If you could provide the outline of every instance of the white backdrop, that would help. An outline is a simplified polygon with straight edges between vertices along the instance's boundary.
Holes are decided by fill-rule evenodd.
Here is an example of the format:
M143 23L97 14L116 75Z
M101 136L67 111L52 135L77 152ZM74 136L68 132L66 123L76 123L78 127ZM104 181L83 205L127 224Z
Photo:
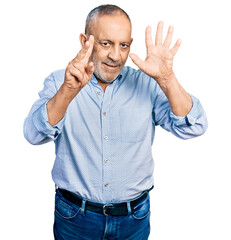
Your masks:
M8 240L19 239L30 240L53 239L52 227L53 223L54 197L54 185L51 178L51 170L54 160L54 143L49 143L42 146L31 146L23 137L23 122L33 103L38 97L37 93L42 89L44 80L52 71L66 67L67 63L74 57L80 48L79 39L79 34L84 31L84 24L86 16L91 9L103 3L111 3L116 4L125 9L130 16L133 24L133 36L134 40L131 51L144 58L146 52L144 38L145 26L152 25L154 34L158 20L164 20L166 33L168 25L172 24L175 28L174 41L181 37L182 44L175 58L174 67L178 80L187 91L199 98L208 116L209 126L207 131L202 137L185 141L178 139L158 126L153 147L153 153L155 164L154 176L155 188L150 192L151 202L151 240L195 240L214 239L231 240L231 234L231 185L230 122L231 118L230 109L230 69L231 43L230 25L231 21L228 1L197 0L191 1L178 0L108 1L87 0L83 1L71 0L45 0L35 1L23 0L19 1L13 0L0 3L0 22L1 26L0 51L1 90L0 94L1 114L1 147L0 178L1 190L0 201L1 224L0 239ZM129 59L127 65L135 67Z

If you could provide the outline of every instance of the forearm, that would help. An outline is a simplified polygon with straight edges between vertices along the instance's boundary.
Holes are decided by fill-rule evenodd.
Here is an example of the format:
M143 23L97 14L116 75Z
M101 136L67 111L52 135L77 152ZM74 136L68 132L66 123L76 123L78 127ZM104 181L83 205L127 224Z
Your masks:
M192 107L192 100L190 96L179 83L176 78L174 74L174 72L169 78L164 81L161 82L160 86L163 91L168 99L170 107L173 113L177 116L185 116L188 114Z
M73 98L77 95L80 90L78 92L74 91L76 92L71 91L63 84L54 96L47 104L47 111L49 123L52 127L53 126L59 122L64 116L69 105Z

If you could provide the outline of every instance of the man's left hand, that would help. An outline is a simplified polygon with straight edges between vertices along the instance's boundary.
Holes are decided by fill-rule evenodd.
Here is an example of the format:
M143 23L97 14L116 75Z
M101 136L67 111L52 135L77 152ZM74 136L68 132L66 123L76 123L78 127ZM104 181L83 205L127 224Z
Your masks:
M164 88L168 86L170 82L174 77L173 68L173 59L179 48L181 43L181 39L178 39L173 47L169 50L172 40L173 30L173 26L169 26L167 35L165 39L164 43L162 43L163 28L163 23L161 20L158 24L157 28L155 42L154 46L151 34L151 28L149 25L146 29L145 36L145 40L147 51L147 55L145 61L143 61L135 54L131 52L130 56L133 62L144 72L155 79L162 88Z

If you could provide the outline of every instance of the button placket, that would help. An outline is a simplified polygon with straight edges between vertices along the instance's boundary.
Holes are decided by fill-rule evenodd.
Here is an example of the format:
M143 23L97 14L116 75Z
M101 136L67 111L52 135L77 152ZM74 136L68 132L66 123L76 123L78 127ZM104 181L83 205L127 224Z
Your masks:
M111 195L111 186L112 172L111 165L109 160L111 155L110 146L111 148L111 137L110 132L111 134L110 125L110 113L109 115L110 109L111 98L112 86L108 85L104 93L104 96L102 102L101 115L102 127L102 131L103 143L102 141L103 147L103 159L102 166L103 176L102 183L104 187L103 190L103 197L104 201L106 201L111 200L112 196Z

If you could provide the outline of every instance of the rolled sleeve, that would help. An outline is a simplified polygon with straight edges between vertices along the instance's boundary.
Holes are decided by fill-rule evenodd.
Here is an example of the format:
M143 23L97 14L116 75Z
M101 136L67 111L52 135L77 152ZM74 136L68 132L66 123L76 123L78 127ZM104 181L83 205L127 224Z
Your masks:
M160 92L155 103L155 107L153 111L154 120L156 125L160 125L164 129L170 132L176 136L182 139L188 139L196 137L202 135L206 130L208 126L207 117L199 100L195 97L190 94L193 104L191 109L187 116L176 116L172 111L169 105L168 100L164 95Z
M204 111L198 99L191 95L190 96L192 100L192 107L188 114L185 117L181 116L176 116L170 109L170 116L173 120L174 121L176 126L184 125L191 126L195 125L197 121L198 118L204 114Z
M49 101L47 101L42 105L33 113L32 118L33 123L35 127L38 131L39 132L55 140L57 137L61 132L63 128L66 116L66 113L65 115L56 125L52 126L49 123L47 109L47 102Z
M24 136L29 143L36 145L43 144L54 140L58 137L62 130L64 125L66 113L64 116L54 127L49 124L47 110L47 103L57 92L63 82L65 70L59 70L52 73L44 80L44 85L43 89L39 93L39 99L33 104L29 113L27 117L24 122L23 133L24 131Z

